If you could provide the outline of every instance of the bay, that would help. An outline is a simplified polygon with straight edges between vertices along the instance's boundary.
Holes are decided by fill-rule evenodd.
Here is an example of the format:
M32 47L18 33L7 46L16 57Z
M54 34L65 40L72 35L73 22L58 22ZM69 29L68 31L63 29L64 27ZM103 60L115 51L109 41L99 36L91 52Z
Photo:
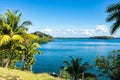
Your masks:
M48 43L39 45L42 47L38 49L44 53L41 55L36 54L35 57L36 62L33 67L33 69L34 73L47 72L52 72L59 73L60 67L64 65L63 62L64 60L68 60L70 59L69 56L73 56L74 58L79 57L81 57L83 61L83 62L87 62L86 61L93 65L94 65L94 60L95 60L97 55L105 56L111 51L120 49L120 39L112 39L108 40L102 39L87 39L71 38L72 39L68 38L64 39L66 38L61 39L63 38L59 39L53 39L55 40Z

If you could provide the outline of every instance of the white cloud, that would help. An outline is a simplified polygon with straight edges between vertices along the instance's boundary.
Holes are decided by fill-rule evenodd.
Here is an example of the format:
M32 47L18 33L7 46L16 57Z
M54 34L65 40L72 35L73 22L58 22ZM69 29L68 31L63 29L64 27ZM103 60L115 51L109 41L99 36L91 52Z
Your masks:
M106 25L97 25L95 28L96 32L99 31L100 32L104 32L104 33L108 32L108 27L107 29Z
M89 32L91 33L95 33L95 30L94 29L90 29Z
M87 29L83 30L83 34L90 36L97 36L108 35L109 34L109 30L106 25L95 25L97 26L93 29Z
M53 32L52 29L48 28L46 28L41 31L48 34L51 34Z
M90 36L90 34L91 36L94 30L93 31L91 30L86 29L82 31L82 34Z
M97 36L109 35L109 30L106 25L96 25L96 27L92 29L82 29L78 28L70 29L56 29L46 28L42 30L41 31L45 33L49 34L55 37L84 37Z

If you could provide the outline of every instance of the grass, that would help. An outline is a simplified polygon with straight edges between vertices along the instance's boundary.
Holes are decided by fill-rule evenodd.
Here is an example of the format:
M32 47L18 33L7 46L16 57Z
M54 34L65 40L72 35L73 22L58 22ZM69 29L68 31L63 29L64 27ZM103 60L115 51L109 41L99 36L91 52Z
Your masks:
M22 71L18 70L10 69L0 67L0 80L61 80L63 79L53 77L46 73L36 74L26 71Z

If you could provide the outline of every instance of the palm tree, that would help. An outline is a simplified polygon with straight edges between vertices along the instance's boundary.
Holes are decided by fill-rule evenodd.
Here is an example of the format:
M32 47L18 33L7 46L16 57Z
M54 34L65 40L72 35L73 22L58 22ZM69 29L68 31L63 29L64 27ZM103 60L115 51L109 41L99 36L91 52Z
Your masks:
M108 13L109 13L108 17L106 19L107 22L115 21L111 27L110 33L113 34L117 31L116 30L120 27L120 2L116 3L115 3L109 6L108 7L106 11Z
M41 54L41 51L36 48L39 48L40 47L38 43L30 43L25 45L25 49L23 50L25 50L23 60L24 60L24 64L23 68L26 69L24 68L28 68L28 65L30 67L29 69L32 73L32 65L33 65L35 61L34 56L34 54L38 54L36 53Z
M42 54L42 52L36 48L40 48L40 45L35 41L40 39L39 38L39 37L33 34L28 34L27 36L27 40L26 38L27 42L25 42L25 48L26 52L25 50L25 56L26 56L24 60L25 60L26 63L30 65L30 70L32 73L32 65L35 63L34 54Z
M7 62L5 67L7 68L10 64L13 56L14 54L14 49L15 45L13 45L17 42L18 43L22 43L24 42L24 38L23 36L28 33L26 31L29 29L25 26L31 25L33 24L29 21L24 21L21 25L20 22L20 18L22 14L17 12L19 11L18 10L14 11L11 11L8 9L4 16L0 15L0 46L7 45L8 54L7 52L8 57L7 55L8 62Z
M43 53L39 50L36 48L39 48L41 46L35 41L39 39L39 37L33 34L27 34L25 35L24 36L24 40L25 38L24 43L20 44L19 44L17 48L19 54L20 52L21 56L19 58L21 59L17 59L21 62L23 62L23 70L27 69L28 70L32 71L32 65L33 65L35 61L34 56L34 54L38 54L36 53L41 54Z
M81 65L82 58L79 58L79 57L75 59L74 58L70 56L71 60L70 62L68 61L64 61L64 62L67 66L64 68L66 72L68 72L71 76L73 79L74 80L78 80L79 78L83 80L85 78L83 77L88 77L89 75L92 76L96 77L94 74L88 73L85 71L91 68L91 66L87 63L89 62L86 62L82 64Z

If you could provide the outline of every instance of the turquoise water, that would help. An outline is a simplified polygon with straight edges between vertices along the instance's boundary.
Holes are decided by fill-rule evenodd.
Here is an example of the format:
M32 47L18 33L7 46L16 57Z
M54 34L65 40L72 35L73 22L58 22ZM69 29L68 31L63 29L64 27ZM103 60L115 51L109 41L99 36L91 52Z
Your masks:
M113 50L117 50L120 49L120 39L107 40L97 39L55 39L55 40L46 44L41 44L41 48L40 49L43 53L43 55L35 55L36 62L34 66L33 65L33 70L35 73L44 72L54 72L58 73L61 66L64 65L63 62L65 60L69 60L69 56L73 56L74 58L79 57L81 57L83 60L83 62L87 61L91 64L94 64L94 61L97 55L102 55L106 56L108 53L109 52Z

